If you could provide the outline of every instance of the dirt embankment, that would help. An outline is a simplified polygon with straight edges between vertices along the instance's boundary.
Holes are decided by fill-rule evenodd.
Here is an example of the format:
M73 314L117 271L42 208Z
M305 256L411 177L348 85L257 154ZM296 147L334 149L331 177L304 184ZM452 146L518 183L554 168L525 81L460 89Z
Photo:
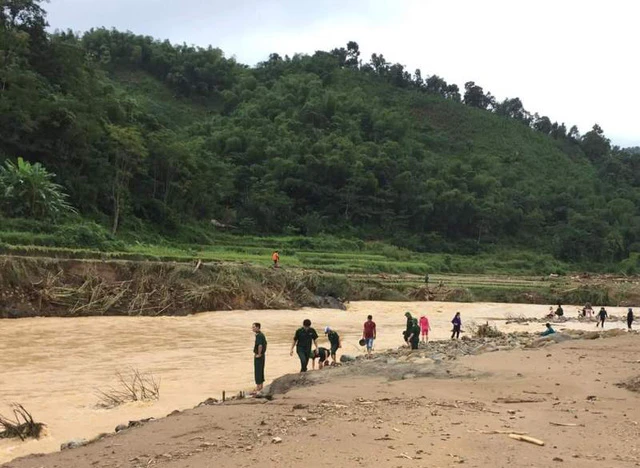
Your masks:
M208 404L129 428L82 447L44 456L33 456L7 463L6 468L35 468L43 466L86 467L139 467L158 466L170 468L239 467L260 464L268 466L319 467L337 463L341 466L420 467L424 466L517 467L543 466L592 467L628 467L640 464L640 451L635 447L640 433L640 394L624 387L640 374L639 334L613 331L602 334L587 333L580 339L555 340L515 334L497 340L473 340L452 344L439 344L435 350L427 348L415 352L400 350L342 367L281 378L272 384L272 399L241 399L219 404ZM512 438L524 435L538 440L543 446ZM484 346L510 346L515 349L492 352ZM436 360L428 355L442 355Z
M344 308L334 291L340 289L330 279L318 273L295 270L278 270L238 264L190 264L182 263L65 260L40 258L0 257L0 319L33 316L143 315L184 315L201 311L243 309L288 309L306 306L332 308Z
M478 284L458 285L454 276L450 286L445 280L428 287L421 284L422 279L409 275L341 275L301 269L276 269L241 263L190 263L113 260L109 261L62 259L34 257L0 256L0 317L118 315L183 315L204 311L242 309L293 309L305 306L327 308L344 308L344 301L369 300L469 302L480 301L545 304L551 303L578 304L589 302L595 304L633 306L640 302L640 280L636 278L602 277L578 277L555 281L514 281L492 278L478 278Z

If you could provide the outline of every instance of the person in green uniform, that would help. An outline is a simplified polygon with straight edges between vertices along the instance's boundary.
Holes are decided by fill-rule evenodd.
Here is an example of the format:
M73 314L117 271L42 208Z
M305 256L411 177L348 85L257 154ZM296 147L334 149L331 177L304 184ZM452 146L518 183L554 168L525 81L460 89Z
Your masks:
M341 343L339 334L328 326L324 329L330 344L330 350L332 361L334 365L337 363L336 356L337 350L341 347Z
M404 341L408 344L409 344L409 340L408 339L411 333L411 332L413 325L413 318L410 312L406 311L408 312L405 312L406 322L406 327L404 332L403 333Z
M255 394L259 392L263 389L263 385L265 380L264 374L265 364L265 355L267 347L267 341L265 336L261 331L261 324L257 322L254 322L252 328L255 335L255 340L253 354L254 352L254 374L256 386Z
M301 368L300 372L306 372L311 353L312 343L317 351L318 347L316 341L318 337L317 332L311 326L311 321L308 319L304 319L302 327L296 330L291 348L290 355L293 356L294 347L301 362Z
M410 333L407 338L407 342L411 344L411 349L418 349L420 337L421 330L417 319L412 319L412 323Z
M319 347L311 353L312 369L315 369L315 360L318 359L318 369L321 370L325 366L329 366L330 350L323 347Z

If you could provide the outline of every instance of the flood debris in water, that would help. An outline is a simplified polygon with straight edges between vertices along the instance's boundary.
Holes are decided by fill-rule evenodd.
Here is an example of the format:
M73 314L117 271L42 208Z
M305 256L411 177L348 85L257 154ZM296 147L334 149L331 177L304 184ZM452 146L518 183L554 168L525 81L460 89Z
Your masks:
M4 429L0 433L0 438L18 438L22 440L29 438L39 439L44 433L46 425L35 421L31 414L21 404L13 403L11 407L13 414L13 419L8 418L0 414L0 429Z
M105 390L97 390L98 401L97 406L105 409L113 408L129 402L158 400L160 396L160 381L156 379L152 373L144 373L136 369L131 369L126 375L120 372L116 373L118 384L116 387L110 387Z

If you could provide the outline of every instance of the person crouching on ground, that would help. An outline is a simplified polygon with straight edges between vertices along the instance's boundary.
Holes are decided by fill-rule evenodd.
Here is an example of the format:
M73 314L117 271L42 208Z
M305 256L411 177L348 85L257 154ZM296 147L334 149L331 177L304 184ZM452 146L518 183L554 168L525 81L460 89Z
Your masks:
M376 323L372 319L372 315L368 315L367 320L364 324L363 329L362 339L365 340L366 349L367 353L367 357L371 357L371 353L373 348L374 342L377 336L376 327Z
M328 366L330 357L330 350L324 347L320 347L312 351L311 357L312 365L312 369L315 369L315 362L318 358L318 369L321 370L325 365Z
M255 340L253 352L254 354L254 373L256 388L254 393L256 394L262 391L265 379L264 375L265 363L265 355L267 347L267 341L265 336L261 331L261 324L257 322L252 324L252 329L255 334Z
M422 341L423 343L427 343L428 339L428 334L431 329L428 318L424 315L420 317L419 325L420 323Z
M329 341L332 361L334 365L338 362L336 357L337 351L341 347L341 343L339 334L334 330L333 330L328 326L326 326L324 331Z
M627 322L628 330L631 331L632 329L632 324L634 320L634 316L632 308L628 308L627 318Z
M408 336L407 341L410 345L412 350L418 349L419 346L421 329L418 323L418 319L413 319L409 337Z
M311 349L313 343L315 350L319 349L316 341L318 337L317 332L311 326L311 322L308 318L303 321L303 326L296 331L294 337L290 353L292 357L294 348L295 348L301 364L301 368L300 372L307 372L308 362L311 357Z
M547 336L556 333L554 329L552 327L550 323L546 323L545 326L546 327L545 331L541 332L540 336Z
M453 328L452 332L451 339L459 339L459 337L461 329L461 325L462 325L460 312L457 312L452 320Z

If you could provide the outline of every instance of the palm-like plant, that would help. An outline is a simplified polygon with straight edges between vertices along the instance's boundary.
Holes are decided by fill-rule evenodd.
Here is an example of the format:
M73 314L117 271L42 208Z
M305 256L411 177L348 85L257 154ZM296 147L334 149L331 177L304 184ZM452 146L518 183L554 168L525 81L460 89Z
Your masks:
M16 164L9 160L5 161L4 166L0 166L0 208L7 216L16 217L23 217L39 219L54 219L64 213L75 212L74 208L67 202L68 196L64 191L63 187L53 181L55 174L49 172L39 163L32 164L19 157Z

